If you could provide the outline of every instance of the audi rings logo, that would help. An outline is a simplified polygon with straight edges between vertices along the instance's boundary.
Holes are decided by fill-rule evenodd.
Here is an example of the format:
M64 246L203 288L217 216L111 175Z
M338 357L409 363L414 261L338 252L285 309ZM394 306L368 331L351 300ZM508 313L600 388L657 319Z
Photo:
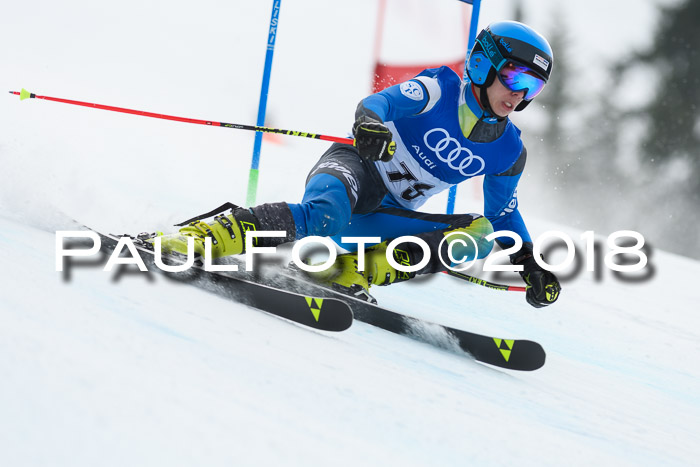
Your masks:
M445 129L439 128L435 128L425 133L424 138L424 142L427 148L434 152L441 161L446 162L451 169L457 171L465 177L475 176L485 168L485 161L480 157L472 153L470 149L463 147L456 138L451 137ZM443 137L433 145L429 141L431 140L435 141L435 137L430 138L431 135L437 132ZM455 161L460 158L463 152L467 155L455 166ZM473 171L472 163L476 164L480 164L478 170ZM467 172L466 169L471 169L471 172Z

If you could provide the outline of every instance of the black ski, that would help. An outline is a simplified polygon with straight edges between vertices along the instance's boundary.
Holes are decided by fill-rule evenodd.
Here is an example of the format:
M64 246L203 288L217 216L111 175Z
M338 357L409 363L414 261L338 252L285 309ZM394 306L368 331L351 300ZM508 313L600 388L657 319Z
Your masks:
M367 302L362 302L352 298L351 307L357 320L361 321L397 334L403 335L450 350L456 347L472 356L478 361L492 365L513 370L530 371L538 369L544 365L546 356L545 352L541 345L529 340L497 338L456 329L400 314Z
M449 350L468 354L478 361L510 370L530 371L542 368L546 359L546 353L540 344L529 340L500 338L469 332L407 316L371 303L307 281L298 273L289 271L275 276L261 276L261 280L289 290L301 291L318 296L334 297L346 301L351 307L355 319L388 331Z
M297 293L261 283L235 277L221 272L207 271L195 265L184 272L164 272L166 277L190 284L229 299L318 330L331 331L342 331L348 329L353 321L353 313L347 302L337 297L321 296ZM162 272L156 265L153 250L146 247L137 240L132 238L132 242L149 271L157 270ZM122 236L95 232L100 236L102 251L111 255ZM125 247L122 253L130 254Z
M211 272L195 265L184 273L166 273L168 277L183 281L217 294L307 326L328 331L341 331L351 326L353 318L379 328L451 351L466 354L480 362L511 370L530 371L542 368L547 357L541 345L529 340L500 338L461 330L404 315L368 302L310 282L298 273L292 272L267 271L263 274L250 274L245 272L241 262L235 258L226 258L226 262L239 265L239 272ZM109 254L114 250L120 236L98 233L102 241L102 249ZM134 243L149 270L156 268L153 251Z

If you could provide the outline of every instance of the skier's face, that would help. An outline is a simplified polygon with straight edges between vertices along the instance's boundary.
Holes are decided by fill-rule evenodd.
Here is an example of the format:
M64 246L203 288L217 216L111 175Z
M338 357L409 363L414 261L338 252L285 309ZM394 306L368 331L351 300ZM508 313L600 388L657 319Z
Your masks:
M525 90L516 91L512 91L508 89L501 83L499 79L495 79L492 85L487 90L487 94L491 108L498 117L505 117L514 111L518 104L520 104L524 98L525 94Z

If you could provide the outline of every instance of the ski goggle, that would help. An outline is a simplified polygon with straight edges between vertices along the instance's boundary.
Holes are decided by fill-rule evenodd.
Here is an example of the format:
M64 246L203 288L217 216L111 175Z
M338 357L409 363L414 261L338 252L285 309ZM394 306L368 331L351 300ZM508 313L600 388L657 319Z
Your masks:
M502 84L508 89L515 92L526 90L524 100L530 100L537 96L543 89L546 83L543 79L536 74L531 68L512 61L507 61L498 71L497 75Z

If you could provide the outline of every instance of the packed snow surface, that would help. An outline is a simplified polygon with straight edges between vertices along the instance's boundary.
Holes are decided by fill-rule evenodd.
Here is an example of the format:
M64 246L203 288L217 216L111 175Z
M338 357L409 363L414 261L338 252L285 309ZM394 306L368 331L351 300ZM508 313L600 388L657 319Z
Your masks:
M382 305L426 320L499 337L532 339L542 344L548 355L544 368L528 373L506 371L357 322L347 331L333 334L314 331L153 274L102 272L103 260L75 261L62 273L56 271L56 230L75 230L73 219L112 233L170 230L172 224L229 201L244 203L253 137L251 133L144 118L6 95L0 107L0 258L0 466L251 465L696 465L700 452L696 438L700 425L700 319L697 314L699 262L652 249L646 279L622 282L599 262L594 273L574 270L555 306L537 310L527 305L521 293L493 291L442 275L375 290ZM254 124L270 10L269 2L125 2L108 9L91 1L29 2L6 7L0 23L0 38L11 47L3 52L0 82L7 89L189 117ZM367 0L341 8L326 1L283 2L268 108L270 126L345 136L356 104L369 90L375 3ZM326 147L325 143L289 138L264 143L258 202L299 200L307 172ZM534 236L553 228L570 234L584 255L579 231L549 224L540 216L528 216L528 186L525 178L521 190L523 212ZM461 190L457 210L481 211L475 190ZM425 207L435 212L445 208L443 197ZM368 33L342 32L341 21Z

